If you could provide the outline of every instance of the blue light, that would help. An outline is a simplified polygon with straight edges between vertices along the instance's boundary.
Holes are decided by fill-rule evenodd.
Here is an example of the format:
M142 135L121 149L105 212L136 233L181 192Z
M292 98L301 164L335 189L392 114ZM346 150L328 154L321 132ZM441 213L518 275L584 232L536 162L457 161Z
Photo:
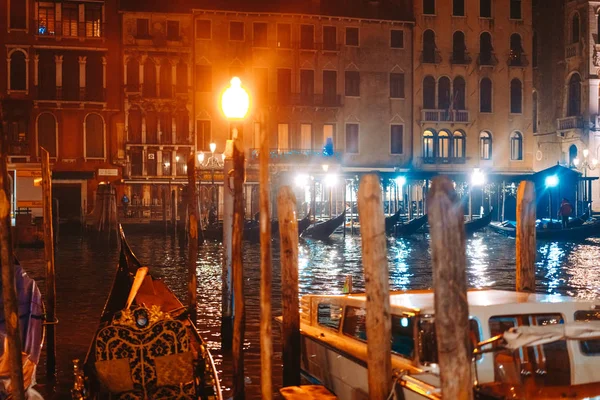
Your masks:
M552 175L547 177L546 176L545 183L546 187L556 187L559 183L559 177L558 179L557 175Z
M409 322L408 318L404 317L402 317L400 323L401 321L401 326L405 328L408 327L409 323Z

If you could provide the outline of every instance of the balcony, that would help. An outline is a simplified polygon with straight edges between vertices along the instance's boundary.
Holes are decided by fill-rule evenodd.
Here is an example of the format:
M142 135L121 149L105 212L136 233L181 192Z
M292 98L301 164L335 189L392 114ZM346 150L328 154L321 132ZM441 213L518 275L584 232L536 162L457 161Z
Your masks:
M510 67L525 67L529 64L526 56L524 53L511 50L508 58L507 62Z
M39 21L36 36L41 37L55 37L63 39L74 38L74 39L79 38L80 40L89 39L97 39L105 37L105 32L106 24L101 23L94 21L79 22L57 21L49 21L46 25L46 21Z
M582 116L571 116L569 117L557 119L557 131L565 131L575 129L583 129L584 125Z
M468 123L470 122L468 110L457 110L435 109L422 109L422 115L421 122L437 122L435 123L446 122Z
M272 105L291 106L299 106L332 107L342 107L342 99L341 95L315 94L308 94L296 93L288 94L278 93L277 95L271 97L271 101Z
M421 63L432 64L438 64L442 62L442 58L440 53L437 49L433 51L423 51L421 54Z
M573 44L567 45L565 49L565 58L570 58L575 57L580 55L580 48L579 43L575 43Z
M477 60L477 64L482 67L492 67L498 64L498 60L494 53L480 53L478 56Z
M320 151L309 149L271 149L269 156L270 162L274 164L312 164L319 165L324 164L339 163L341 154L337 152L332 155L324 155L322 151ZM259 159L259 149L255 148L250 149L249 163L258 163Z
M9 141L8 146L8 154L11 156L29 156L30 154L29 147L29 143L26 141Z
M456 65L466 65L471 64L472 60L468 52L452 52L450 55L450 60L451 64Z
M422 157L423 163L426 164L465 164L466 162L466 157Z

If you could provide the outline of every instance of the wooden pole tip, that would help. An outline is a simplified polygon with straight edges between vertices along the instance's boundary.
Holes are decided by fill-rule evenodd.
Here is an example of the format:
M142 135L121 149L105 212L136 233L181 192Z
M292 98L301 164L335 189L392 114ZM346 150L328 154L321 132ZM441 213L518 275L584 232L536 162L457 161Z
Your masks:
M296 204L296 199L293 190L288 186L283 186L279 189L277 197L278 202L285 201L293 201L294 207Z
M360 183L359 188L358 194L359 198L362 198L374 196L381 196L381 188L380 181L378 176L374 174L368 174L363 176Z
M535 190L535 184L531 181L521 181L521 182L518 187L517 196L518 198L522 199L527 202L534 202L536 197Z
M448 177L442 176L437 176L432 179L431 183L431 187L429 193L428 200L432 199L434 195L439 193L446 194L453 202L457 201L457 195L455 190L454 183Z

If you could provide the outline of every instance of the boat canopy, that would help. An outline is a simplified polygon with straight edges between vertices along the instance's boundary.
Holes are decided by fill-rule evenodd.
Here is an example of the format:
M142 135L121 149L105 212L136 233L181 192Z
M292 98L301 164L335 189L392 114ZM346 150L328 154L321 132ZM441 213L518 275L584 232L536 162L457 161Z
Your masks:
M600 339L600 321L590 321L586 322L574 322L563 324L556 324L537 326L521 326L512 328L503 335L509 349L515 350L522 347L535 346L550 343L564 339L575 340L583 340Z

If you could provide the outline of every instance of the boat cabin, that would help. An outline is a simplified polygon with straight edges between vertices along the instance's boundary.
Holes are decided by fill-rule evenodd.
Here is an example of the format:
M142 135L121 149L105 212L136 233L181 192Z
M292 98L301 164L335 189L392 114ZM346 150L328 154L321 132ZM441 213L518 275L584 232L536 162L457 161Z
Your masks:
M366 294L332 296L320 295L304 295L301 301L301 322L303 351L302 368L308 378L329 388L341 399L368 398L366 328ZM474 361L475 369L474 378L480 384L535 387L539 393L540 388L569 387L600 382L600 350L600 340L560 340L538 346L524 347L516 351L500 350L501 341L494 342L491 346L498 346L497 351L478 354ZM569 297L494 290L474 290L468 292L471 343L474 350L479 343L504 333L514 327L560 324L582 321L600 320L600 301L584 301ZM392 368L405 374L403 385L422 395L413 398L439 398L439 386L434 311L434 296L432 291L410 291L406 292L392 292L390 298L392 318Z

